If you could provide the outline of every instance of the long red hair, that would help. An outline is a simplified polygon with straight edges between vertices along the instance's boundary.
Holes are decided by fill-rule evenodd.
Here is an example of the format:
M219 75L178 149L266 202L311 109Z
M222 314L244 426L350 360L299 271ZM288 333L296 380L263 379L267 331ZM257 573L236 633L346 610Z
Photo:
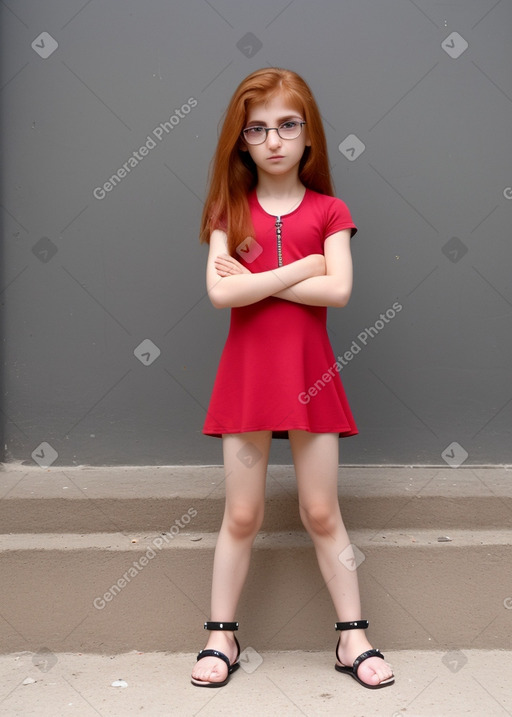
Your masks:
M209 189L201 220L200 237L201 242L208 242L213 229L223 229L227 234L229 251L233 256L237 246L253 233L247 195L257 184L257 169L248 152L241 150L241 131L245 126L248 109L251 105L265 102L278 92L293 109L300 112L306 122L311 146L306 147L299 166L299 178L306 187L323 194L333 196L334 192L330 173L325 135L320 114L311 90L303 79L293 71L277 68L263 68L252 73L241 82L227 107L215 154L210 167Z

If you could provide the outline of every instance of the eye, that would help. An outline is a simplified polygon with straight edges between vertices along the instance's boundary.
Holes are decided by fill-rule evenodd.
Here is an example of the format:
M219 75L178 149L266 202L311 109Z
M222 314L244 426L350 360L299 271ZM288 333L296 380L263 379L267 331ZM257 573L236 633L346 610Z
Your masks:
M280 125L280 128L289 130L294 129L300 124L299 121L290 120L290 121L285 122Z
M264 128L260 126L254 126L248 128L244 130L244 134L251 136L256 137L260 135L264 132Z

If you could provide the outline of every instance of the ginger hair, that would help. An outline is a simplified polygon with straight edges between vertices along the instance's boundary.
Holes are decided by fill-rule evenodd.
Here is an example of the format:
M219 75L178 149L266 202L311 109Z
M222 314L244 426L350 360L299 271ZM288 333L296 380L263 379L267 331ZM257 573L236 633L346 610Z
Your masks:
M306 147L299 166L299 178L306 187L323 194L333 196L334 192L329 166L326 140L320 113L313 95L305 81L293 71L279 68L263 68L252 73L242 81L236 90L225 112L216 150L210 166L208 194L203 209L200 231L200 241L208 243L212 230L221 229L226 232L229 252L234 255L237 246L253 233L247 195L257 185L257 168L248 152L243 150L242 130L245 126L249 107L267 101L277 94L304 118L311 145Z

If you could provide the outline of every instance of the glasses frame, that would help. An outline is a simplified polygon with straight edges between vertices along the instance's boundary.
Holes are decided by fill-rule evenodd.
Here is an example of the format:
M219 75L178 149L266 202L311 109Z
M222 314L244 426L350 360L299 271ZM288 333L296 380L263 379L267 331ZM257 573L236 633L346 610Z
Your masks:
M305 121L299 120L287 120L278 127L267 127L260 125L255 125L248 127L244 128L241 132L241 138L250 146L257 146L266 142L268 137L268 132L272 130L276 131L280 139L287 141L292 141L297 138L302 134L302 130L303 126L307 124ZM284 137L280 134L279 130L286 124L291 121L297 122L299 124L300 128L299 132L296 137L290 138ZM262 129L265 131L265 135L264 139L260 142L255 143L249 142L245 136L245 131L254 128Z

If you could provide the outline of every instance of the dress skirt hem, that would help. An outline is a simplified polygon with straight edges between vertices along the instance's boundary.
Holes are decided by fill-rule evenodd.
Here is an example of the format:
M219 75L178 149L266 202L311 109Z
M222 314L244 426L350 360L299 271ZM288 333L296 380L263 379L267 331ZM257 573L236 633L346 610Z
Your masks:
M312 434L333 433L338 433L340 438L344 438L358 435L358 430L353 428L335 429L328 428L324 429L313 430L309 427L301 426L296 426L285 429L273 429L266 426L240 429L205 429L201 432L207 436L220 438L224 435L242 434L252 432L267 431L271 431L273 439L289 439L289 430L301 430Z

